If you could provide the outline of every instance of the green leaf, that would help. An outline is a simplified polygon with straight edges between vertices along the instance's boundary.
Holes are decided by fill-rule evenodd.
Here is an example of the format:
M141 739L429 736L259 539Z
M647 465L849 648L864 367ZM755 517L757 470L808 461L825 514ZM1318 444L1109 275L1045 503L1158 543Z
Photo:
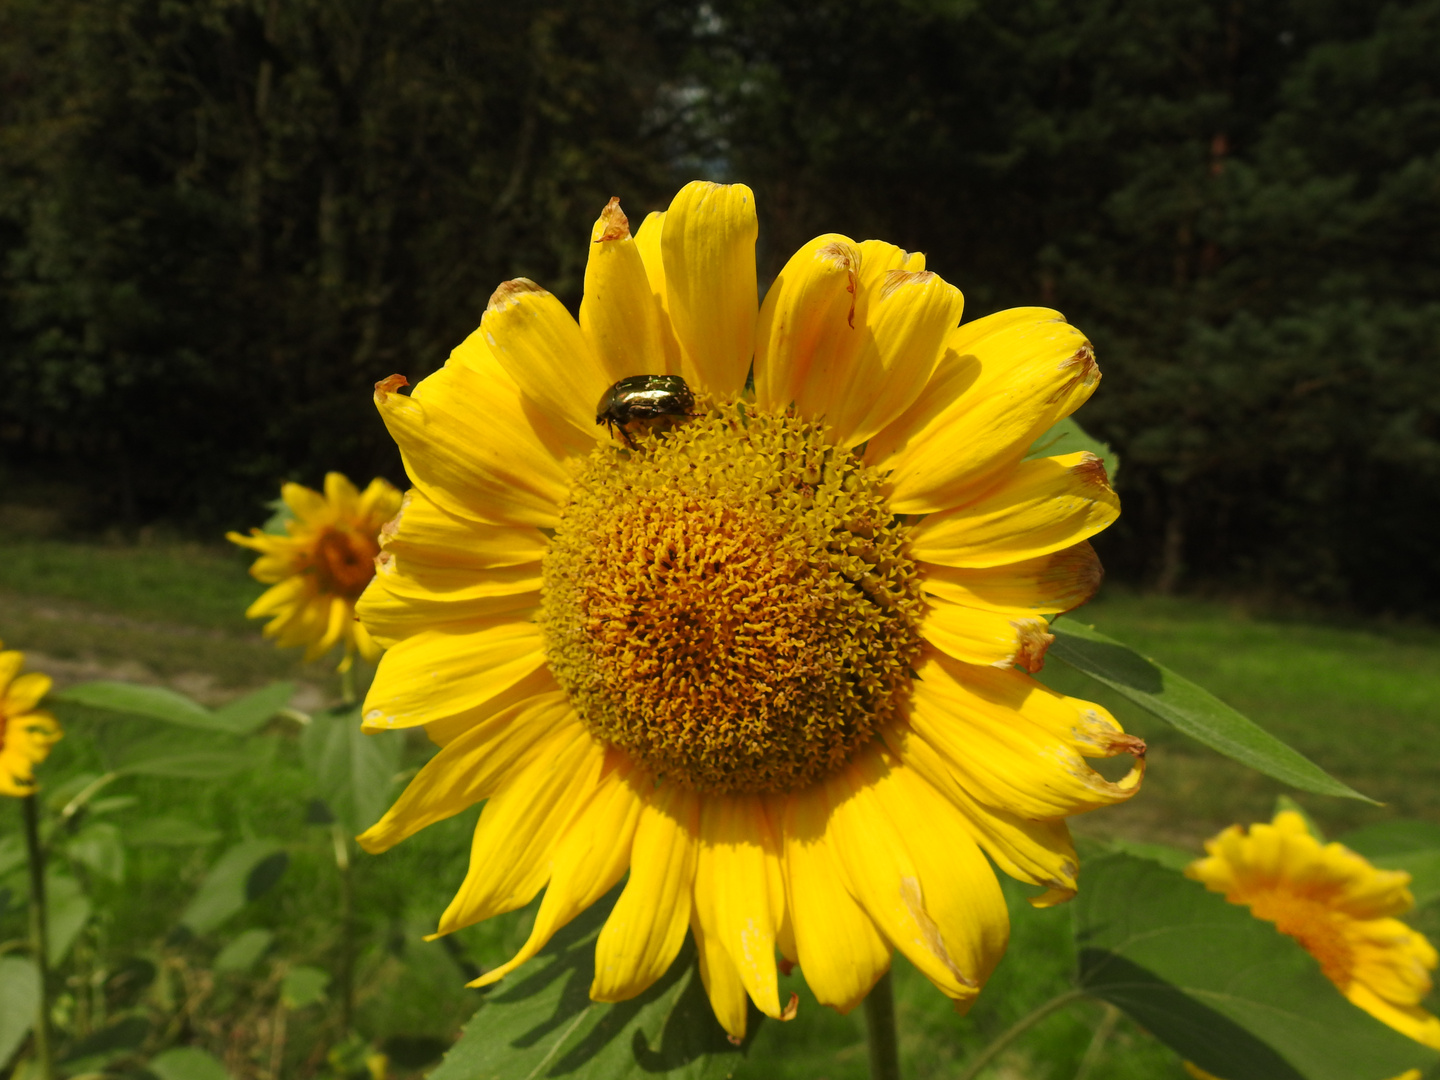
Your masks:
M1440 825L1415 821L1396 821L1371 826L1340 837L1341 843L1370 860L1377 867L1389 870L1404 870L1412 875L1411 889L1417 909L1440 899Z
M92 914L93 906L75 879L61 874L47 872L45 901L48 917L48 932L47 949L49 965L54 968L62 962Z
M145 1068L161 1080L230 1080L229 1075L222 1063L210 1053L196 1047L178 1047L164 1051L149 1061Z
M270 885L279 876L273 869L278 865L282 873L288 859L279 843L273 839L261 838L241 842L223 854L207 874L196 894L180 918L180 923L196 934L203 934L215 929L263 892L251 882L256 878L271 877Z
M1198 854L1163 844L1124 840L1114 840L1108 845L1110 850L1153 861L1170 869L1180 871L1200 857Z
M40 980L38 971L33 961L27 957L0 956L0 1070L4 1069L29 1032L38 1014L40 999Z
M286 1007L293 1009L302 1008L322 1000L331 978L329 974L321 969L309 966L299 966L289 970L284 977L281 989L281 998Z
M294 695L296 687L293 682L278 682L229 703L214 712L214 720L227 729L238 735L248 735L257 730L269 721L278 711L286 706Z
M79 684L51 694L48 700L66 704L74 704L114 713L142 716L182 726L208 730L227 730L216 719L211 711L188 697L163 687L100 680Z
M117 883L124 881L125 855L119 828L111 823L96 823L90 825L70 839L65 846L66 853L70 858L82 863L101 875Z
M26 848L21 836L16 833L0 836L0 877L14 868L24 864L27 860Z
M244 931L225 947L216 957L213 967L216 972L243 972L251 968L269 948L274 938L274 934L268 930L256 928Z
M1301 790L1374 802L1333 777L1318 766L1201 687L1088 626L1069 619L1051 625L1056 638L1047 654L1105 685L1197 741L1238 762Z
M376 822L388 806L402 747L400 733L364 734L361 730L359 708L338 713L317 714L305 729L301 741L302 756L307 769L315 779L318 792L333 815L350 834L357 834Z
M259 748L231 737L194 739L180 738L174 733L162 733L133 742L125 748L115 770L123 774L188 779L222 779L255 766L259 760Z
M1027 451L1026 460L1042 457L1058 456L1084 451L1092 453L1103 461L1111 485L1116 482L1120 465L1119 456L1109 446L1087 434L1071 416L1058 422L1039 437Z
M740 1049L730 1044L715 1018L696 969L694 947L689 941L663 978L638 998L614 1005L591 1002L588 993L593 977L595 939L613 901L600 901L563 929L537 958L491 990L453 1048L429 1076L429 1080L513 1080L571 1078L589 1080L666 1077L703 1080L728 1076L738 1065ZM759 1015L752 1009L750 1032L757 1030Z
M1085 864L1084 886L1072 907L1079 957L1081 986L1090 994L1118 1007L1185 1058L1225 1080L1349 1080L1390 1077L1416 1066L1425 1069L1440 1061L1440 1054L1404 1037L1348 1001L1322 973L1317 962L1293 940L1240 907L1152 861L1114 853Z
M221 834L216 830L205 828L185 819L177 818L154 818L125 827L124 838L132 846L179 847L208 845L219 839Z

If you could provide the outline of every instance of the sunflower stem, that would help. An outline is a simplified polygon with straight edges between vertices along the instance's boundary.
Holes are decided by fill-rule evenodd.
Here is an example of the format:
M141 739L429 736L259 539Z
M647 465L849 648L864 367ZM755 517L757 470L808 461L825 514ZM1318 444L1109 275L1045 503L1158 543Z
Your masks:
M1098 1026L1074 1076L1073 1080L1087 1080L1094 1068L1098 1063L1103 1051L1121 1016L1120 1010L1112 1004L1106 1003L1104 1016Z
M341 696L343 704L348 707L356 704L356 682L354 670L353 658L347 654L347 662L342 668L340 672Z
M888 970L875 985L864 1000L871 1080L900 1080L898 1041L892 974Z
M337 986L340 1009L340 1024L342 1037L349 1032L352 1023L354 995L355 912L353 876L348 837L337 822L331 825L336 864L340 879L340 952L337 965Z
M1087 996L1083 990L1072 989L1047 1001L1019 1020L988 1045L967 1067L958 1080L974 1080L986 1066L1018 1037L1052 1013Z
M29 868L31 949L39 977L40 992L34 1032L35 1051L41 1080L55 1080L52 1031L50 1025L50 1008L47 919L44 872L45 858L39 835L38 798L32 794L22 798L24 822Z

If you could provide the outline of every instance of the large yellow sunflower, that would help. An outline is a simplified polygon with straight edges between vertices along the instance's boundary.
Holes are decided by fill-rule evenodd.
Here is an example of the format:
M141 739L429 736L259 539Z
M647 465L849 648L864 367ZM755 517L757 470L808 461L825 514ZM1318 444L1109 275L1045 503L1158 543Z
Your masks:
M21 798L32 794L39 788L34 773L35 766L45 760L54 744L64 735L52 713L36 708L52 685L51 677L37 672L21 673L25 655L17 650L0 651L0 795Z
M1429 1047L1440 1049L1440 1020L1420 1005L1432 988L1431 972L1437 967L1437 953L1425 937L1394 917L1413 907L1408 872L1379 870L1358 854L1337 843L1322 845L1310 832L1301 814L1283 810L1269 823L1229 827L1205 844L1208 856L1189 865L1187 875L1236 904L1248 906L1255 917L1274 923L1278 930L1296 939L1319 963L1323 972L1351 1002L1402 1033Z
M628 873L628 880L598 939L592 998L613 1002L641 993L664 972L691 931L711 1003L732 1039L744 1036L747 994L764 1014L781 1018L776 953L799 966L820 1001L846 1011L864 998L898 949L962 1008L973 1000L1007 945L1008 915L991 865L1045 889L1042 905L1073 895L1077 868L1064 817L1129 798L1140 782L1142 757L1122 781L1106 781L1084 759L1145 751L1101 707L1055 693L1031 679L1049 642L1046 616L1086 601L1101 575L1088 539L1119 513L1101 463L1089 453L1024 461L1032 440L1087 399L1100 378L1089 342L1054 310L1013 309L959 327L962 296L914 255L886 243L825 234L799 250L757 305L754 198L748 187L692 182L633 236L615 199L595 223L578 322L554 296L524 278L498 287L477 330L407 397L399 375L377 385L376 402L414 480L357 611L386 652L363 711L370 732L423 725L441 749L360 843L374 853L483 799L468 876L438 925L443 934L523 905L546 889L528 942L477 984L498 981ZM682 377L658 383L657 420L608 431L612 385L640 374Z
M356 652L373 662L382 651L355 617L355 603L374 575L374 560L379 551L379 531L400 507L401 494L389 482L376 477L362 493L341 473L331 472L325 477L324 494L294 482L282 485L282 499L292 514L283 536L252 528L250 537L233 531L226 534L228 540L261 553L249 571L260 582L273 585L246 610L247 618L271 618L263 632L281 647L306 646L305 661L313 661L341 642L345 649L339 670L348 671Z

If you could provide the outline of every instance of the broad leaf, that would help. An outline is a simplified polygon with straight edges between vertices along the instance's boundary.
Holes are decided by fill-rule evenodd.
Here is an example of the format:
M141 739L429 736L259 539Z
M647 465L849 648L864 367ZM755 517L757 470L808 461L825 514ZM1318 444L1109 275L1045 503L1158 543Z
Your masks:
M330 974L321 969L310 966L298 966L285 973L281 989L281 999L287 1008L294 1009L302 1008L323 1000L327 988L331 980Z
M47 950L49 965L53 968L58 967L91 917L93 906L75 878L52 872L46 875L46 901L48 932Z
M229 703L214 712L214 720L222 726L238 735L248 735L259 729L286 706L295 693L295 684L290 682L279 682L263 688Z
M254 928L242 932L219 953L214 961L213 968L216 972L241 972L250 969L269 948L274 938L273 932L264 929Z
M1120 465L1119 456L1109 446L1087 434L1071 416L1058 422L1036 439L1027 452L1026 459L1064 455L1084 451L1092 453L1103 461L1111 485L1116 482Z
M273 839L255 839L242 842L229 849L215 864L207 874L196 894L180 918L181 924L196 934L206 933L216 928L241 910L245 905L266 890L257 887L256 878L270 878L266 888L279 877L276 866L281 874L288 859L280 844Z
M1069 618L1051 626L1056 637L1047 654L1120 693L1129 700L1211 749L1300 790L1373 802L1340 781L1204 689L1115 640Z
M38 1014L40 999L40 982L38 970L32 960L26 957L4 956L0 958L0 1070L3 1070L30 1030Z
M167 688L104 680L79 684L51 694L47 700L60 703L80 705L108 712L147 717L183 726L208 730L224 730L210 710L189 698Z
M1340 837L1340 842L1368 859L1375 865L1383 869L1408 871L1412 876L1411 889L1417 909L1440 899L1440 825L1413 821L1395 821L1372 826Z
M165 846L178 847L207 845L219 839L221 834L217 831L200 826L191 821L180 818L156 818L135 823L126 827L123 834L125 841L134 846Z
M199 738L180 738L173 734L162 733L134 742L125 748L115 770L123 774L190 779L222 779L257 765L261 751L253 744L247 744L228 734Z
M18 833L11 833L0 837L0 877L14 868L24 864L27 860L26 848L23 840Z
M1291 939L1240 907L1150 860L1116 853L1085 863L1084 886L1073 906L1082 987L1093 996L1114 1004L1187 1059L1225 1080L1351 1080L1393 1077L1414 1066L1424 1070L1440 1062L1440 1054L1405 1037L1350 1003L1322 973L1316 960Z
M322 713L314 716L302 735L302 754L306 768L315 779L318 791L331 813L351 835L357 834L378 820L388 806L402 747L400 733L364 734L361 730L359 709L336 713Z
M196 1047L177 1047L165 1051L150 1060L145 1068L160 1080L229 1080L229 1075L222 1063L210 1053Z
M125 854L118 827L110 823L96 823L88 826L69 840L65 845L66 855L112 881L119 883L123 881L125 869Z
M428 1080L529 1080L567 1078L590 1080L669 1077L699 1080L725 1077L737 1067L740 1049L730 1044L713 1015L696 968L694 948L689 942L663 978L637 999L613 1005L591 1002L588 993L593 977L595 940L612 901L601 901L560 932L540 956L491 990L460 1038ZM758 1025L759 1015L751 1010L751 1033Z

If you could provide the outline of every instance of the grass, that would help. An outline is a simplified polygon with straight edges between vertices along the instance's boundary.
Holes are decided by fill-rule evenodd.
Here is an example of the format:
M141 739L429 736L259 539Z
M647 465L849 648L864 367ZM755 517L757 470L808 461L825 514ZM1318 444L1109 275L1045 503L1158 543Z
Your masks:
M305 823L313 790L290 729L267 734L270 764L219 784L135 778L116 785L114 794L135 800L110 812L119 826L156 816L180 816L217 830L220 840L197 849L146 848L132 858L123 882L92 881L100 917L77 945L76 964L89 954L114 968L129 955L149 959L175 984L169 992L197 994L193 1038L224 1056L234 1076L266 1077L274 1037L276 981L287 966L329 966L334 950L338 887L327 830ZM1083 618L1210 689L1383 806L1300 795L1301 804L1332 834L1396 816L1440 820L1440 792L1433 748L1440 740L1440 633L1413 626L1323 624L1269 616L1224 603L1146 597L1112 591L1085 611ZM307 670L263 641L241 612L261 589L246 576L244 553L189 546L124 547L33 541L0 548L0 636L63 681L105 675L168 683L216 702L279 677L306 677L317 702L334 684L318 665ZM360 965L359 1027L371 1041L451 1039L481 998L463 987L465 965L498 963L523 940L534 907L460 932L457 950L421 941L465 871L473 809L357 866L357 908L367 949ZM1044 675L1055 687L1101 701L1152 746L1145 788L1132 803L1075 820L1077 834L1198 845L1231 821L1267 818L1282 787L1212 754L1056 663ZM1011 887L1012 949L971 1015L961 1020L909 965L897 963L896 989L907 1077L955 1077L971 1055L1035 1004L1065 987L1073 964L1068 911L1033 911ZM843 1017L815 1005L798 973L783 982L802 996L799 1020L765 1025L736 1077L858 1079L868 1075L861 1012ZM210 863L229 843L251 836L276 836L292 853L282 883L215 934L193 942L174 939L173 922ZM1070 1078L1102 1017L1097 1006L1086 1003L1055 1013L1021 1039L985 1074L989 1077ZM1175 1056L1122 1020L1090 1075L1116 1078L1181 1076ZM47 766L49 783L105 768L108 721L77 717ZM325 1072L326 1011L315 1005L294 1012L282 1057L288 1076ZM208 969L216 953L246 927L268 927L278 935L270 958L248 972L214 975ZM0 902L0 941L15 932L18 914ZM429 751L421 741L406 744L406 767L415 768Z

